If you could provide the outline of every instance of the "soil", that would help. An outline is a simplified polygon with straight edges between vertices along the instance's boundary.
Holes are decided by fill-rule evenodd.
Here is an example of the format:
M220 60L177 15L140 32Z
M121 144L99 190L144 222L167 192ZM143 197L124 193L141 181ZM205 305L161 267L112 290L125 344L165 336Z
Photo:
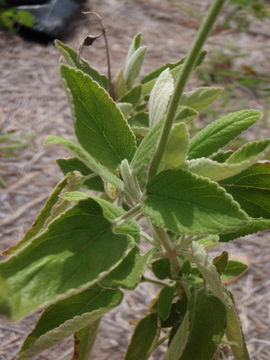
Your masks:
M0 175L5 183L5 187L0 188L0 211L1 233L0 250L3 250L20 239L32 222L53 187L59 180L61 175L54 160L66 154L59 147L44 147L43 140L46 135L51 134L73 138L71 114L58 72L59 55L53 44L47 46L25 41L17 36L12 36L1 31L0 35L1 67L0 133L15 132L20 134L20 139L27 146L20 148L11 158L0 154ZM210 1L182 1L183 8L173 7L170 1L155 0L143 1L92 0L86 2L85 10L95 10L102 16L109 36L113 74L121 67L131 40L136 33L141 32L148 49L143 72L146 73L164 63L173 62L184 55L188 48ZM249 269L238 281L230 285L236 300L252 360L270 360L270 333L269 282L270 266L269 231L259 235L251 236L218 247L217 253L226 249L237 258L243 259L249 263ZM101 326L101 330L91 358L99 360L123 358L130 332L130 321L144 313L144 309L155 296L154 288L142 284L136 291L128 292L124 301L117 309L105 316ZM252 20L250 31L240 32L222 27L222 21L210 38L206 47L211 52L217 51L229 44L233 44L233 54L248 54L243 58L238 58L233 66L256 66L256 71L269 74L270 44L270 18L262 22ZM9 323L0 319L0 360L13 360L23 340L34 324L39 315L34 315L17 324ZM261 98L255 92L245 91L241 99L233 98L229 110L243 109L243 102L246 107L264 110L265 116L263 124L256 133L248 133L248 139L269 136L270 123L269 114L270 103ZM76 23L71 35L65 42L76 48L86 34L97 34L98 30L90 17L83 15ZM63 360L71 358L73 349L70 338L39 355L33 359L46 360L52 359ZM106 57L102 40L98 40L93 47L84 50L84 56L102 72L106 73ZM188 11L195 8L197 16L189 16ZM198 79L192 79L190 87L200 83ZM153 358L161 359L162 348Z

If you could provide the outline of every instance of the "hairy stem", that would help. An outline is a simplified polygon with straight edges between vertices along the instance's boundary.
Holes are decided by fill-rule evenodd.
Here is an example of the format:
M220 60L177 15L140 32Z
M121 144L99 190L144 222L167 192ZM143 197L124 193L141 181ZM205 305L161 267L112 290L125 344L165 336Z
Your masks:
M227 0L214 0L209 10L207 15L200 28L189 53L184 64L182 71L181 71L177 80L174 92L170 101L167 114L157 149L155 154L150 165L148 177L151 178L155 175L157 171L166 146L172 125L174 120L179 103L185 87L195 65L199 55L208 36L213 27L216 20L220 12L226 1Z
M126 221L127 221L133 218L137 215L139 214L141 205L139 204L136 205L136 206L132 208L124 214L120 216L112 221L113 227L114 228L120 225Z

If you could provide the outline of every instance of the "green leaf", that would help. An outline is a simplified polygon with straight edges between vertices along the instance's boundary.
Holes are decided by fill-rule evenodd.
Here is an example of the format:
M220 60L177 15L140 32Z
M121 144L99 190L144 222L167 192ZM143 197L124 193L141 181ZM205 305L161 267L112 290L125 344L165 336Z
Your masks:
M124 158L131 160L136 149L135 138L128 124L122 114L108 94L94 81L90 77L79 70L63 65L61 67L61 74L64 80L70 100L73 112L75 130L78 140L85 150L95 157L99 162L108 167L115 169L121 162Z
M149 261L155 250L151 250L141 257L139 249L137 245L122 262L119 266L102 279L99 284L103 287L107 288L114 288L119 287L129 289L133 289L137 286L140 281L142 276Z
M171 310L174 293L174 287L169 285L167 286L165 286L161 291L159 295L158 304L157 303L158 309L158 313L161 319L165 321L166 320L168 319Z
M205 249L209 249L210 248L218 245L219 241L219 236L217 235L208 235L208 236L198 239L197 242L202 245Z
M219 275L215 266L212 261L212 260L204 249L202 245L193 240L191 247L191 252L185 255L191 262L195 263L198 269L202 275L205 281L208 285L211 292L225 304L226 304L224 293L224 287L220 279Z
M213 264L214 264L219 275L220 275L225 272L226 269L228 264L228 252L224 251L221 254L213 259Z
M132 88L137 77L139 76L140 72L144 59L144 58L146 51L146 47L144 46L140 46L142 47L137 48L127 59L123 73L123 77L128 89Z
M231 113L219 119L208 125L195 135L191 140L189 154L189 159L192 159L200 157L206 157L217 151L224 146L230 142L242 132L248 128L261 118L261 112L254 110L244 110L232 113Z
M17 253L21 249L26 246L27 246L31 239L33 239L43 228L45 223L50 216L53 208L57 202L61 193L68 183L68 180L75 176L73 175L75 174L69 173L58 183L49 196L45 204L40 211L34 223L26 233L23 238L23 239L3 252L4 255L9 255Z
M228 309L227 320L226 336L227 338L231 343L230 347L231 347L235 360L250 360L250 359L246 345L245 340L241 326L241 323L234 303L233 296L229 291L228 293L231 300L231 303Z
M117 100L125 95L128 91L127 86L124 79L123 74L123 70L119 70L114 78L113 83L113 88L115 97Z
M120 264L124 257L128 255L134 246L134 242L131 237L120 234L114 234L111 227L111 223L104 216L101 208L96 201L89 199L79 203L49 225L48 229L35 238L33 242L23 249L19 253L0 264L0 276L5 283L6 293L0 295L0 312L15 321L38 310L65 298L83 291L98 282L111 271Z
M151 264L151 266L152 270L156 277L162 280L173 277L171 275L171 268L169 259L165 258L163 259L161 259L157 260Z
M162 66L151 72L145 76L144 77L141 82L142 84L146 84L152 81L153 80L157 81L156 80L164 70L168 69L171 70L183 64L185 60L185 58L181 58L181 59L174 63L168 63Z
M165 69L159 76L155 83L155 84L150 94L149 103L149 123L150 127L152 127L159 122L164 119L166 114L169 102L170 99L174 90L174 81L169 69Z
M212 360L216 350L223 336L226 327L227 313L225 305L215 296L208 294L203 290L198 292L194 292L190 301L189 300L188 308L190 316L190 337L182 355L179 360Z
M269 151L270 147L270 139L265 139L263 140L248 142L248 143L244 145L231 155L226 161L227 164L235 164L244 162L248 160L251 162L251 160L254 161L258 159L260 157L262 157Z
M164 65L148 74L143 78L141 82L143 85L143 89L142 91L144 95L149 94L154 85L159 75L166 69L170 69L173 76L176 77L176 76L181 70L182 69L185 58L181 59L175 63L169 63ZM196 67L200 65L204 59L207 52L203 51L202 51L198 58L196 65Z
M132 126L132 130L135 135L139 137L145 137L149 131L149 128L137 126Z
M132 41L129 48L127 56L127 59L131 57L136 50L141 46L141 37L142 39L141 33L137 33L139 34L136 34L132 40Z
M132 337L124 360L147 360L151 349L159 333L158 318L157 313L150 313L140 320L135 329Z
M139 102L141 98L142 92L142 85L139 85L134 87L119 99L119 102L129 103L133 105L135 107Z
M133 128L134 126L147 128L148 131L149 129L148 130L149 124L149 117L147 112L142 111L134 114L130 120L131 125L132 123Z
M226 269L221 276L221 280L224 282L236 278L242 274L248 269L248 265L245 264L238 261L230 260L229 259Z
M47 308L42 314L33 330L28 336L24 342L20 351L18 360L25 360L53 345L68 336L79 331L89 325L94 323L104 314L119 304L123 298L123 294L118 290L104 289L96 285L78 294L74 295Z
M223 88L219 87L201 87L189 92L184 93L181 98L180 103L180 105L185 106L192 108L197 111L200 112L215 101L222 94L223 90Z
M188 151L189 145L189 134L186 125L183 123L178 123L173 126L167 143L164 151L163 158L164 163L170 167L177 168L181 166L185 162Z
M240 205L242 209L246 211L249 216L256 218L263 218L270 219L270 162L264 162L262 163L258 163L237 175L228 179L224 180L220 183L233 197ZM259 222L254 222L255 228L258 224L260 228ZM267 223L262 222L262 230Z
M212 160L215 161L219 162L220 163L224 163L233 153L233 151L231 150L227 151L219 150L218 152L214 153L211 157Z
M91 199L95 200L101 207L103 211L103 215L109 220L113 220L125 214L126 213L122 208L118 207L110 202L103 199L92 194L76 191L72 192L67 192L62 194L60 198L73 202L78 202L82 200ZM119 233L130 235L138 242L140 239L140 234L141 230L139 224L134 220L129 220L118 226L115 231Z
M215 183L186 171L180 169L178 170L168 170L160 173L156 176L147 184L146 197L142 206L143 213L151 219L155 224L169 229L178 233L189 234L212 234L225 233L231 231L245 225L248 221L247 215L242 211L237 203L220 187Z
M138 179L142 180L144 173L146 173L149 163L155 152L157 147L158 142L161 132L163 124L163 121L160 122L153 126L141 142L137 150L131 163L132 168L135 175L137 175Z
M181 300L178 300L172 304L170 313L168 318L164 321L162 319L161 324L162 328L178 328L180 323L182 322L187 311L187 307L188 301L186 295L183 293ZM170 335L169 341L169 345L173 337L171 333Z
M256 141L247 143L235 152L230 156L222 163L206 158L195 159L191 160L187 163L189 170L201 176L207 177L213 180L218 181L231 177L239 173L252 166L268 152L270 148L270 140L266 140Z
M250 218L249 223L242 228L235 232L230 233L226 234L221 234L220 237L220 241L222 242L226 242L245 236L256 233L260 231L265 231L270 230L270 219L256 218Z
M16 13L16 22L21 25L28 27L32 27L33 26L35 22L35 18L33 14L28 11L22 10L18 10Z
M86 176L92 174L94 174L85 164L78 159L76 158L69 158L67 159L57 159L56 161L58 165L62 171L65 175L70 172L72 172L76 170L80 172L82 175ZM84 187L88 188L89 189L98 191L103 192L104 190L104 186L102 181L100 177L96 176L96 177L87 180L83 182Z
M190 329L189 316L187 312L183 320L179 326L170 344L167 352L165 355L164 360L179 360L181 357L187 344L189 337L190 333L189 332Z
M98 331L100 320L101 319L99 319L82 329L78 331L74 334L74 355L72 360L88 360L93 346L95 342Z
M94 80L102 87L107 90L109 86L109 82L107 77L103 75L100 74L97 70L90 66L90 65L86 60L82 59L79 60L78 55L78 53L70 47L59 40L55 40L55 44L58 50L59 50L61 54L64 58L68 65L72 66L78 69L87 74Z
M133 109L133 108L132 104L128 103L121 102L117 102L117 106L125 118L126 119L128 119Z
M124 185L122 181L115 175L112 172L101 165L89 154L79 145L69 140L56 136L47 136L44 142L47 145L53 145L53 144L65 146L69 151L87 167L102 178L104 180L110 183L122 192L124 189Z
M174 122L175 121L176 123L181 122L183 122L188 123L198 116L198 112L195 110L191 108L184 106L179 106L177 110L177 111Z

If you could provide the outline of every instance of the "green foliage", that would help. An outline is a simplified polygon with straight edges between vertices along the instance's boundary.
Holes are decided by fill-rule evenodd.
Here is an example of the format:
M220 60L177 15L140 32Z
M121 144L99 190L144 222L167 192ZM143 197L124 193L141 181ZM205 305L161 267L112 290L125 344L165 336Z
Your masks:
M184 93L186 82L193 69L201 63L205 54L202 47L224 1L215 0L187 58L161 67L139 80L139 76L146 48L141 45L141 34L136 35L131 43L125 64L111 83L67 45L57 41L57 46L67 65L61 64L61 72L73 113L76 142L54 136L47 137L45 143L64 146L74 157L56 160L64 174L38 215L34 224L19 243L4 252L6 259L0 263L0 313L14 322L39 310L44 310L35 327L22 346L18 359L26 360L68 336L74 334L76 358L86 360L92 349L102 316L120 303L125 292L136 288L142 282L153 282L161 288L136 325L124 358L128 360L147 360L158 346L168 340L165 360L211 360L218 355L225 334L236 360L249 358L240 324L231 294L226 290L225 283L240 276L248 268L245 264L230 260L227 251L213 259L207 252L208 248L244 235L270 229L269 187L270 181L269 162L257 162L269 152L270 140L266 139L248 143L232 152L223 148L257 121L262 114L254 110L245 110L220 117L191 137L190 125L197 115L222 94L219 87L204 87ZM141 248L142 239L148 242L150 249L145 253Z
M27 11L23 10L18 10L15 8L8 8L6 4L5 0L1 0L0 3L0 25L1 25L5 28L11 32L15 31L17 29L21 26L29 27L33 26L34 22L35 19L33 15Z

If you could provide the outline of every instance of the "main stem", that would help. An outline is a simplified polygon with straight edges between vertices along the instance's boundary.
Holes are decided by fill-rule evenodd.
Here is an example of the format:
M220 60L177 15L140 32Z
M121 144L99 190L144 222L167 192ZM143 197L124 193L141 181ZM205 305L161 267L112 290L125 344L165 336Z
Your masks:
M176 86L169 105L167 116L165 120L163 128L157 149L157 150L150 165L148 177L151 178L155 175L157 171L163 154L167 143L170 132L181 97L183 93L185 87L207 38L214 25L215 22L220 12L226 1L227 0L214 0L200 28L185 62L182 70L176 82Z

